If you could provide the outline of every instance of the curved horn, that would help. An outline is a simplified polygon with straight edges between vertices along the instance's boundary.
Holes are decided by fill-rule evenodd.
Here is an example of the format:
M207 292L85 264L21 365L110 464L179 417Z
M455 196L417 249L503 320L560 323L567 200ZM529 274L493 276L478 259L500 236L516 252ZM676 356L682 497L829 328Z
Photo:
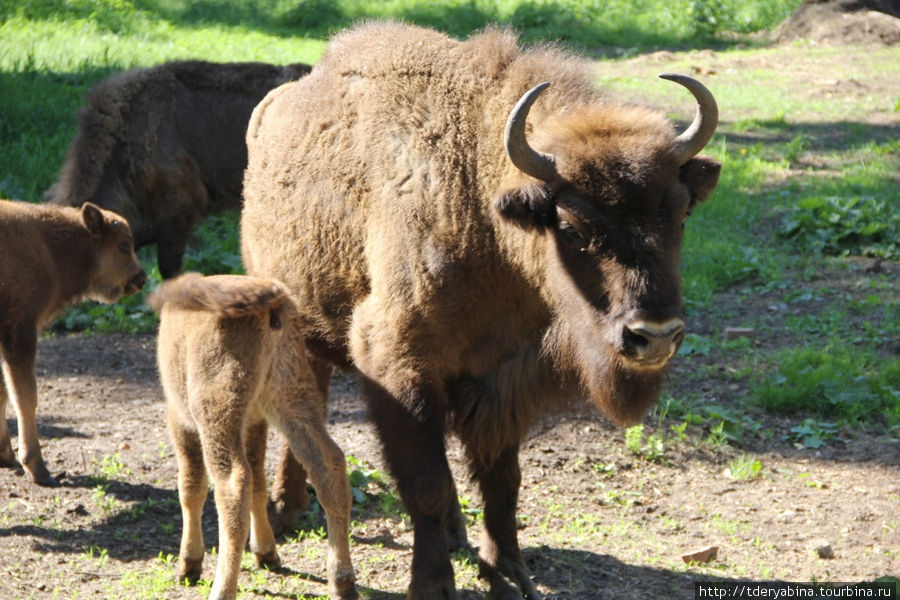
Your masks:
M674 140L674 152L680 164L684 164L702 150L711 139L717 127L718 115L718 108L714 96L705 86L695 79L683 75L666 73L658 76L661 78L673 81L687 88L695 98L698 104L694 119L690 126Z
M551 83L544 82L534 87L523 95L512 110L507 120L504 135L504 144L506 152L514 166L525 173L543 181L549 181L555 178L556 174L554 156L537 152L528 145L525 134L526 119L532 105L537 98Z

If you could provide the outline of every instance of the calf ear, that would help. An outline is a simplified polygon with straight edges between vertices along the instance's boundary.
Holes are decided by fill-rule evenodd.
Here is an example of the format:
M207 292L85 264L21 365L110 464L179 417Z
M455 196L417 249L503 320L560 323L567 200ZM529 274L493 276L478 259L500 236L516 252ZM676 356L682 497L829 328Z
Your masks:
M687 186L690 192L692 206L704 201L711 195L718 181L722 164L709 156L696 156L680 167L680 181Z
M94 203L87 202L82 205L82 219L87 230L94 236L98 236L103 234L105 227L105 220L101 211Z
M534 184L527 184L521 187L499 191L495 196L493 201L494 207L503 218L525 229L536 229L540 230L557 225L557 215L555 199L548 188L544 185Z

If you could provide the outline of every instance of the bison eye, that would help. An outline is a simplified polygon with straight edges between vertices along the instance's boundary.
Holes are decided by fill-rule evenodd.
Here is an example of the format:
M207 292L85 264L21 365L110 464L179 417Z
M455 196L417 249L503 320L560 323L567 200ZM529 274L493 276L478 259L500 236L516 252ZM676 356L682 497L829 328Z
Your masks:
M583 250L590 244L590 240L577 230L568 222L561 220L559 222L559 231L563 238L566 242L576 246Z

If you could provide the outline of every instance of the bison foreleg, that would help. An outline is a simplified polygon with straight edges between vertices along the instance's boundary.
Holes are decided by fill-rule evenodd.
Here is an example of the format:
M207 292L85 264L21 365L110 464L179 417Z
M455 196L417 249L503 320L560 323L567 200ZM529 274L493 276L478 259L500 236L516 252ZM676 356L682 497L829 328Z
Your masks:
M33 329L26 326L18 329L16 343L13 348L4 344L2 363L4 379L8 384L8 390L16 409L18 426L20 462L31 475L34 482L42 486L59 486L57 479L51 476L44 462L41 451L36 424L37 392L37 384L34 371L37 339L37 332ZM8 429L5 442L0 438L0 451L6 456L6 448L10 447ZM5 413L0 416L5 422Z
M307 473L303 466L297 461L291 450L289 443L285 441L281 449L281 456L268 501L268 516L273 529L276 534L282 533L290 528L298 512L306 510L309 503L307 488Z
M363 376L362 381L363 391L383 445L386 460L397 483L401 497L413 523L414 529L414 545L411 580L406 600L456 600L458 596L455 587L447 536L447 519L454 511L455 488L445 452L442 419L430 414L412 414L407 406L434 407L423 398L398 400L375 382Z
M535 587L523 563L517 539L516 513L521 474L518 463L518 447L514 446L502 452L491 466L473 466L474 475L480 485L484 501L484 526L479 553L480 576L489 582L492 598L507 600L540 600L542 596ZM518 592L510 582L518 587Z
M162 279L168 279L176 277L181 271L184 254L190 229L190 224L180 220L171 220L161 225L158 235L157 248L157 261Z

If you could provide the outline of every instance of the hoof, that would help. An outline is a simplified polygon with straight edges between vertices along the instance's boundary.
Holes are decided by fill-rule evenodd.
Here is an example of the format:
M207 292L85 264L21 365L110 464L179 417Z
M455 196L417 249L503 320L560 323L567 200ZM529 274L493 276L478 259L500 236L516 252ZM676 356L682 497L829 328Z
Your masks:
M185 582L194 585L201 578L202 572L202 558L200 559L179 559L176 577L179 582Z
M483 560L479 560L479 577L488 580L490 587L490 597L499 600L543 600L543 597L536 588L527 570L522 563L511 561L501 561L502 567L492 566Z
M332 598L338 598L341 600L357 600L359 596L355 584L355 577L353 573L346 575L338 576L335 582L330 587L329 593Z
M258 568L270 569L271 570L279 568L281 564L280 558L276 550L271 551L273 552L262 554L255 554L255 561Z
M0 454L0 468L20 468L21 466L17 460L15 454L12 450L8 440L5 447Z
M267 515L274 535L279 535L289 531L295 519L297 512L297 508L292 506L287 506L287 503L280 501L274 501L270 500L267 504Z
M33 470L29 469L33 480L37 485L45 487L58 487L60 484L58 480L51 475L44 464L40 463Z
M435 581L423 582L413 582L410 586L407 592L407 600L459 600L459 599L452 576L447 578Z

